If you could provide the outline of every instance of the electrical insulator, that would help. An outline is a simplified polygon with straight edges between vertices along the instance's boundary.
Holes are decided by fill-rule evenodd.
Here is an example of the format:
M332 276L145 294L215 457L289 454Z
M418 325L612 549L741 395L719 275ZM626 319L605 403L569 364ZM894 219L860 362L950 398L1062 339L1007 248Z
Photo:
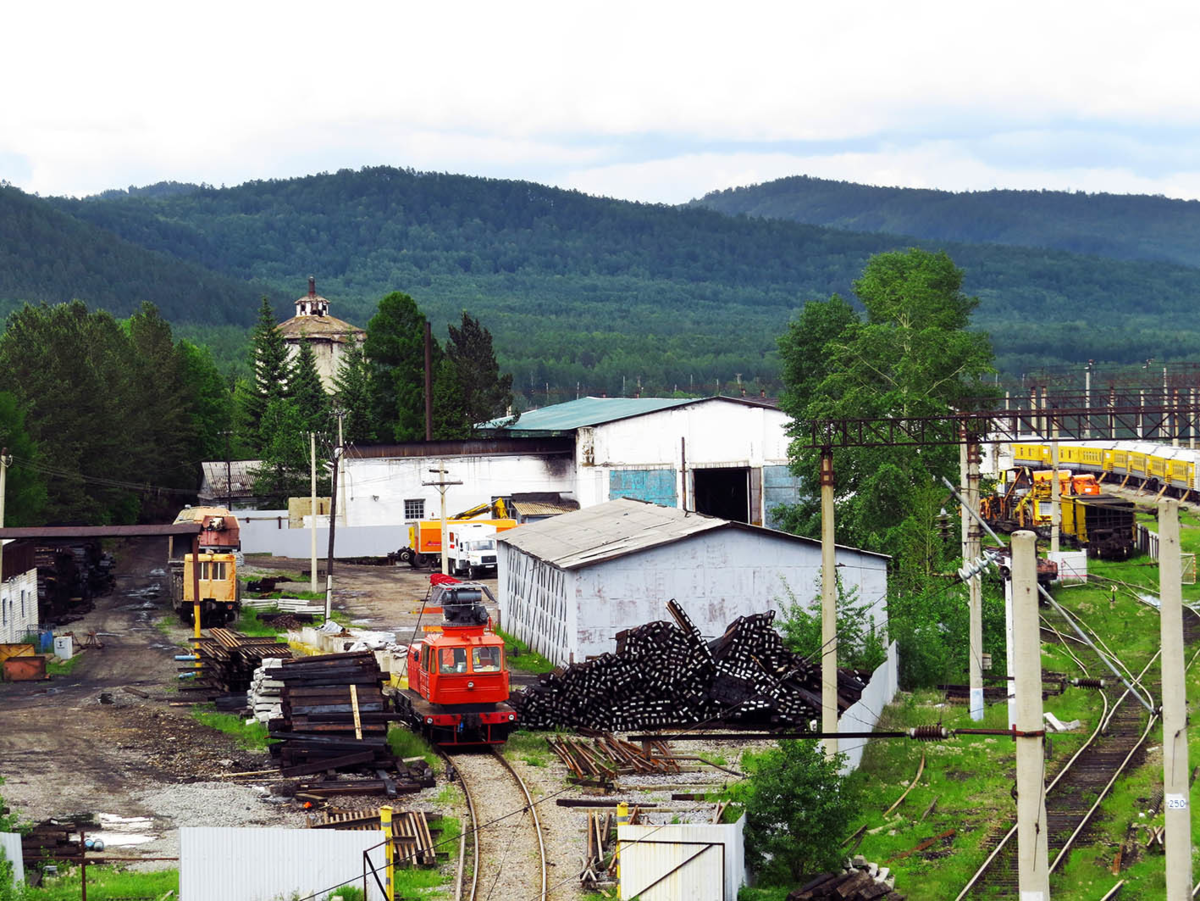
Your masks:
M1071 680L1071 685L1078 687L1104 689L1106 680L1094 678L1075 678Z
M963 567L956 572L960 578L964 582L977 575L987 568L993 562L994 558L991 552L986 551L974 560L964 562Z
M936 741L948 738L948 730L943 726L920 726L909 729L909 738L920 741Z

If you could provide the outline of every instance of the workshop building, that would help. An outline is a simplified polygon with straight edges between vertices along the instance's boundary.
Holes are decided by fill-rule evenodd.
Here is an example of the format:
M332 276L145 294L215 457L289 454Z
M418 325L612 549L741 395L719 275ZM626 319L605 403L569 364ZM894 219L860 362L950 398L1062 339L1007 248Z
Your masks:
M773 609L782 614L792 597L805 606L820 593L820 542L778 531L630 499L621 498L514 529L499 536L498 573L501 626L558 665L567 664L615 650L616 633L633 626L666 618L664 603L675 598L705 636L716 637L737 617ZM886 555L839 546L835 555L843 589L869 605L869 616L878 627L885 628Z

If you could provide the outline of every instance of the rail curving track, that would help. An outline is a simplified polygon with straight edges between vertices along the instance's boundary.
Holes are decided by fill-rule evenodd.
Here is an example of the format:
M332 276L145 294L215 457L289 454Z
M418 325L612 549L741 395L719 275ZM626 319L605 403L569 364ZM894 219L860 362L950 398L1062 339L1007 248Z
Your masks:
M500 751L492 750L441 754L457 775L466 800L468 820L463 824L455 897L455 901L486 901L506 899L548 899L546 854L538 811L527 786Z
M1141 762L1145 743L1159 717L1148 713L1120 682L1114 688L1112 676L1093 649L1047 619L1042 638L1060 641L1086 677L1109 679L1109 685L1102 690L1103 712L1090 736L1046 785L1046 805L1051 874L1065 862L1072 847L1087 836L1096 811L1121 774L1132 764ZM954 901L970 898L1017 893L1018 879L1016 844L1016 824L995 839L988 856ZM1158 698L1158 681L1146 686L1142 681L1158 660L1158 652L1136 675L1101 642L1097 641L1140 693ZM1200 615L1184 607L1185 642L1189 644L1200 637ZM1095 640L1099 638L1076 617L1075 621ZM1196 654L1189 660L1188 667L1196 660Z

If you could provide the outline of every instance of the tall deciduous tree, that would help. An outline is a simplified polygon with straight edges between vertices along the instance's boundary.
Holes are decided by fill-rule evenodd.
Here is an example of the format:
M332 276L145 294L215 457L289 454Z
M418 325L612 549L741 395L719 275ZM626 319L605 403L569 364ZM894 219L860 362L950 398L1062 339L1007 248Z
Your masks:
M39 453L27 430L25 413L15 393L0 390L0 451L6 450L15 463L7 470L4 526L28 526L38 524L47 500L46 477L36 469Z
M865 320L849 316L844 302L834 298L801 317L781 340L780 349L789 381L781 405L794 418L793 434L801 438L808 420L830 418L935 416L947 414L969 397L982 394L981 376L991 371L992 353L987 335L966 331L978 299L962 294L962 273L945 254L915 249L873 256L853 287L866 312ZM921 579L940 564L940 542L922 542L918 534L932 519L942 495L928 489L935 476L956 474L958 453L955 447L876 448L839 451L835 458L839 537L857 545L894 554L894 577ZM818 496L817 454L796 441L790 457L811 498ZM811 532L815 523L802 517L802 527Z
M261 302L258 320L252 332L251 347L251 364L253 371L253 382L245 396L244 416L247 423L258 425L253 436L255 447L261 449L272 437L263 428L266 411L271 401L288 396L288 379L290 368L288 363L286 343L277 328L276 318L268 298L264 296Z
M394 292L381 299L377 312L368 324L364 351L372 366L375 418L379 439L403 442L419 440L424 437L424 331L426 319L411 296L400 292Z

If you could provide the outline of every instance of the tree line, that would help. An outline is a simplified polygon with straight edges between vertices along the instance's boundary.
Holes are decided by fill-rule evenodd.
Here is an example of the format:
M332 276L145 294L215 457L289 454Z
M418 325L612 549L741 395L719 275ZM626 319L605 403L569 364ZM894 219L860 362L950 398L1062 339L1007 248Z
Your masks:
M6 525L61 523L109 524L170 520L181 506L194 499L200 484L200 462L230 459L258 459L255 492L275 503L309 491L310 432L320 437L319 459L330 460L337 438L335 411L342 415L346 443L400 442L424 439L424 317L412 297L395 291L384 298L368 327L366 344L351 347L332 396L324 390L311 346L305 342L290 356L268 300L263 299L250 344L247 378L228 378L217 366L207 348L174 335L170 325L149 302L125 321L78 301L60 305L26 305L11 315L0 339L0 370L8 375L0 393L0 444L14 458L7 483ZM506 413L512 403L510 375L500 374L487 328L465 311L446 343L434 343L434 438L469 438L478 423Z

